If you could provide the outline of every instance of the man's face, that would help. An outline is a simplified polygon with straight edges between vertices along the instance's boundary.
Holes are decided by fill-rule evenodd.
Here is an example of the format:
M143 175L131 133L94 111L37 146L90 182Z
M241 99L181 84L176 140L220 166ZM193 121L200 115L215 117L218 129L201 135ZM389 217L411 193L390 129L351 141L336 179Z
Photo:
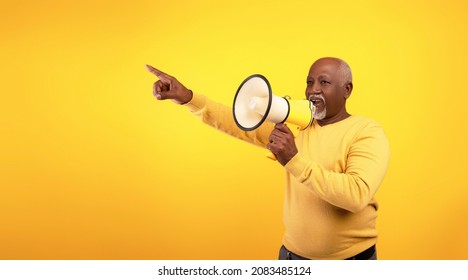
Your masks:
M350 91L339 71L340 63L339 61L331 58L324 58L317 61L311 66L307 79L306 96L308 100L312 101L316 109L314 116L315 119L325 121L330 120L331 124L335 118L346 112L345 105L346 99L349 95Z

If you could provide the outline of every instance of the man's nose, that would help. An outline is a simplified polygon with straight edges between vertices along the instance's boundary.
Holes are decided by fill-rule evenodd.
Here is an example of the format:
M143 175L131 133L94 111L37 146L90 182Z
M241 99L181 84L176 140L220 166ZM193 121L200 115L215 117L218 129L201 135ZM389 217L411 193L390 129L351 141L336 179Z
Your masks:
M307 94L318 94L322 92L320 85L316 83L314 83L314 84L308 87L307 88Z

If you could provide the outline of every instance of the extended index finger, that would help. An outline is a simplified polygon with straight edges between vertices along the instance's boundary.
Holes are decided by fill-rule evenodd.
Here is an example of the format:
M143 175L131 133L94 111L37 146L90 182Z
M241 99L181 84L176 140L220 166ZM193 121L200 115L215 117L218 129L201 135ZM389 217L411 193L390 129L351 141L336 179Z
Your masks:
M160 79L164 81L165 80L167 80L171 78L171 76L159 70L152 66L147 64L146 67L148 71L155 75Z

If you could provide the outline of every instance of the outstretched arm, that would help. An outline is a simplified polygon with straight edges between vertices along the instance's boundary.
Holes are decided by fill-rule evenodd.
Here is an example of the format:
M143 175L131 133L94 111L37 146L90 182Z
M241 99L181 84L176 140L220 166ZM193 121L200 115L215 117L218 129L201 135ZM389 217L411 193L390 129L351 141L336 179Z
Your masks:
M237 127L234 121L232 113L232 109L225 105L213 101L200 94L195 94L181 83L174 77L163 72L150 65L146 65L147 70L160 79L153 84L153 95L159 100L164 100L168 99L178 104L184 104L189 107L192 112L197 116L206 124L211 126L232 136L259 146L265 147L268 142L268 136L273 128L271 123L266 122L260 127L253 131L244 131Z

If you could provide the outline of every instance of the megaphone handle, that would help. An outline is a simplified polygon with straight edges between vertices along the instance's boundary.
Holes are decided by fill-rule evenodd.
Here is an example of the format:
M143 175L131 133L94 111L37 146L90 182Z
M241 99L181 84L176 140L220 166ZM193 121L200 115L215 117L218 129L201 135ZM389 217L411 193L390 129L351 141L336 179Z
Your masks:
M285 126L286 124L290 129L296 138L300 130L300 127L296 125L288 123L285 122ZM270 159L276 161L277 159L275 155L271 152L270 152L265 156Z
M275 155L271 152L270 152L265 156L268 158L274 161L278 160L277 159Z

